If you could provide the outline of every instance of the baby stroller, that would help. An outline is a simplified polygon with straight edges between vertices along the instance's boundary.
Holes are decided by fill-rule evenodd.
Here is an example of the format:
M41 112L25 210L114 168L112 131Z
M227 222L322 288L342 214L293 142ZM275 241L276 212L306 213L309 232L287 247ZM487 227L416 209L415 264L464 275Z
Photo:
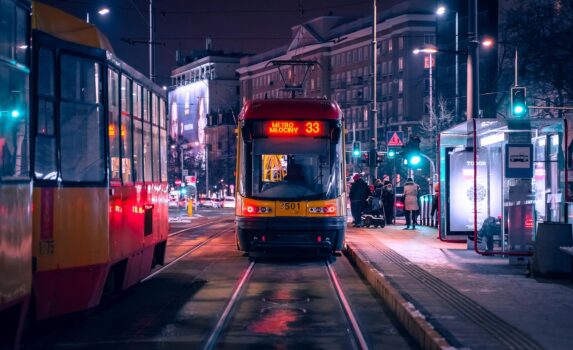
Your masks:
M373 226L374 228L378 227L383 228L386 224L384 208L381 204L379 199L369 196L367 202L361 215L362 222L365 227Z

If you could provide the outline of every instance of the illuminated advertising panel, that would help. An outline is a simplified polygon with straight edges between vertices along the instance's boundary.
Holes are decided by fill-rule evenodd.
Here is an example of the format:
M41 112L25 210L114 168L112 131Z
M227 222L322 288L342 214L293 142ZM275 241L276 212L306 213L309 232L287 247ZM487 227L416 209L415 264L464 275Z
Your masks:
M472 151L455 151L450 153L449 168L450 182L449 197L449 202L450 232L474 232L474 155ZM487 152L481 151L477 160L477 181L476 194L478 230L490 211L488 193L489 192L487 174Z
M209 104L209 90L207 85L203 82L194 82L177 88L169 93L171 124L170 129L172 132L171 136L173 137L173 130L178 131L178 135L183 136L185 143L193 143L197 142L200 144L204 144L204 129L207 124L207 115Z

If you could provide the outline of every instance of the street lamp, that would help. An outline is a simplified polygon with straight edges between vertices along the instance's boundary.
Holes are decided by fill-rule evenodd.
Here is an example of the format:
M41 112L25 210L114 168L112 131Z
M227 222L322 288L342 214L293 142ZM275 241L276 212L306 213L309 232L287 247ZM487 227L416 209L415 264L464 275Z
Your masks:
M413 54L426 53L429 55L429 101L430 119L433 125L435 122L433 107L433 68L432 70L433 62L433 54L437 53L438 49L432 45L427 45L421 49L417 48L413 50Z
M459 116L459 59L456 54L454 58L455 60L455 84L454 82L455 88L455 110L456 120ZM459 52L459 18L458 13L459 12L455 11L455 52ZM436 10L436 14L439 16L443 16L447 13L447 9L444 5L440 5Z
M97 12L100 16L104 16L110 13L110 9L107 7L101 7ZM89 23L90 23L90 13L88 12L86 12L86 22Z

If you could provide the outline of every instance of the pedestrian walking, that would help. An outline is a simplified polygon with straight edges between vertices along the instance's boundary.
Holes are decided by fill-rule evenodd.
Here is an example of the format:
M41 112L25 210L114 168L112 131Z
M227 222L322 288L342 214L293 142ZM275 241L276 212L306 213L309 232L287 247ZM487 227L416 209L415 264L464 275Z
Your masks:
M394 224L394 192L392 184L389 180L385 180L383 185L382 192L382 201L384 208L386 219L387 224Z
M383 184L381 180L380 179L376 179L374 186L374 190L372 194L373 199L372 202L372 211L375 216L380 216L382 211L381 209L382 205L382 196Z
M366 182L362 178L359 174L355 174L353 177L354 182L351 186L349 196L351 203L351 211L354 221L353 226L358 227L362 226L361 218L361 214L367 202L366 201L370 194L370 190Z
M404 202L406 222L406 229L415 229L417 222L417 213L420 209L419 202L420 187L415 183L411 177L407 179L404 185Z

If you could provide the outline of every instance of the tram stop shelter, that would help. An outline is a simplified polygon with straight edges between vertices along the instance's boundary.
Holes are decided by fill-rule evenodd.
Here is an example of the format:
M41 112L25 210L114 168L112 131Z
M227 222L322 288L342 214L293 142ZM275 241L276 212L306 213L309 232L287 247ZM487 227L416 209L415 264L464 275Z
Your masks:
M485 255L498 255L510 256L510 262L527 261L526 257L532 255L539 225L547 223L565 223L567 218L566 212L567 156L567 121L563 119L474 119L455 126L440 133L439 144L440 211L439 228L439 238L444 241L459 242L468 242L468 248Z

